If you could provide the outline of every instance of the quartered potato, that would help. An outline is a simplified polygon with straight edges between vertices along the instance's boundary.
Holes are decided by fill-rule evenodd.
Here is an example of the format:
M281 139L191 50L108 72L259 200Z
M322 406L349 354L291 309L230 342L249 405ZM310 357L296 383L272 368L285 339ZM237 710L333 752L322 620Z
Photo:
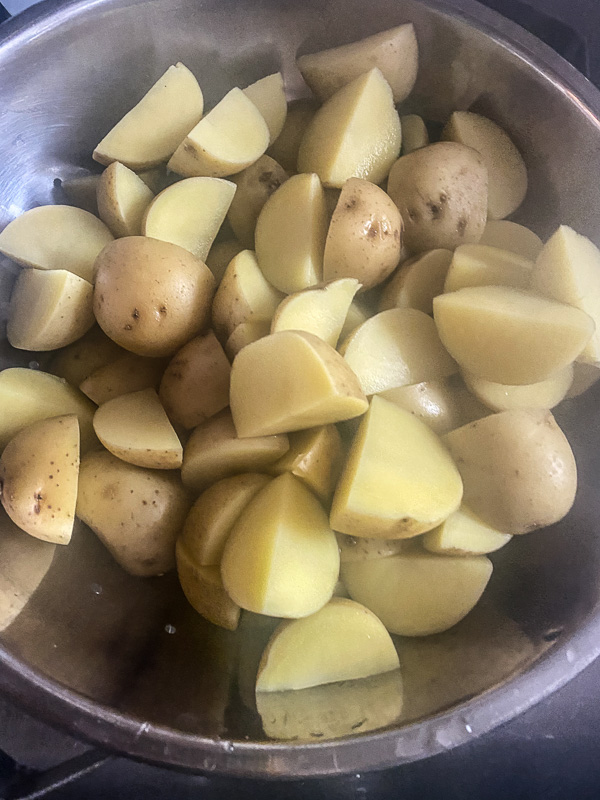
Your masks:
M402 156L426 146L430 143L429 136L426 126L422 118L414 113L400 117L402 130Z
M474 244L467 244L456 247L447 274L444 286L444 292L451 292L472 286L509 286L519 289L529 289L534 262L507 250L502 250L488 245Z
M524 226L509 220L496 220L488 219L482 236L479 242L482 245L487 245L510 251L530 260L535 261L542 249L543 243L538 235Z
M426 550L435 553L458 556L471 555L483 555L494 552L507 544L512 538L511 534L504 533L485 523L470 510L467 505L462 505L460 509L453 513L437 528L424 534L422 542Z
M203 566L196 563L182 542L178 540L176 547L176 558L178 578L182 589L188 601L198 613L210 622L228 630L236 630L240 617L241 609L230 597L224 587L219 566Z
M262 338L270 333L270 323L265 321L251 321L241 323L235 327L225 343L225 351L232 362L239 351L247 345Z
M158 389L163 374L167 363L164 358L150 358L129 353L119 348L118 357L100 365L81 381L79 387L82 393L91 399L96 405L100 405L119 396L149 388Z
M502 411L520 408L524 409L533 408L552 409L566 397L573 382L573 365L569 364L557 372L552 374L545 380L534 384L512 385L505 385L492 382L482 378L464 373L463 377L466 384L471 391L481 402L494 411Z
M147 208L154 198L154 194L143 180L134 172L119 162L113 162L103 173L99 180L97 190L97 203L99 216L104 221L115 237L140 235L142 231L142 219Z
M304 98L292 101L288 105L287 115L281 133L269 148L268 154L279 163L288 174L295 174L297 170L298 153L301 141L308 125L314 116L319 106L314 99Z
M261 210L268 199L289 177L287 173L274 159L267 155L263 155L254 163L237 175L232 177L232 181L237 187L227 213L227 218L236 237L246 248L253 249L255 241L255 229L257 220Z
M287 116L287 103L282 74L278 72L265 77L248 86L243 92L256 106L266 122L269 132L269 144L273 143L281 133Z
M444 283L453 255L452 251L445 249L434 249L404 263L400 267L382 291L379 306L379 312L393 308L413 308L428 314L433 314L433 298L444 291Z
M98 326L94 326L90 331L76 341L58 351L49 362L48 370L55 375L68 381L72 386L77 387L95 370L117 360L120 357L127 353L108 337Z

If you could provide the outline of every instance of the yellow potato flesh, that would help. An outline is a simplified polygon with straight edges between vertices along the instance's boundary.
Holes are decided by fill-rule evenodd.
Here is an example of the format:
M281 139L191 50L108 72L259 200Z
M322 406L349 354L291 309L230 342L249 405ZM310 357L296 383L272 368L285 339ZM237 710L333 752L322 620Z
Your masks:
M581 361L594 364L600 364L600 250L588 238L576 233L572 228L562 225L552 236L544 246L537 259L533 273L531 285L532 290L553 299L579 308L593 319L596 326L596 330L579 357Z
M368 319L369 315L365 309L360 304L353 300L348 310L338 341L343 342L357 327Z
M122 395L103 404L94 414L94 428L98 437L107 450L123 460L138 466L157 469L177 469L182 465L183 451L182 446L159 400L155 390L150 388L137 392Z
M272 616L290 618L305 617L323 607L331 598L339 573L339 554L336 539L328 524L327 517L318 500L297 478L287 473L274 479L254 497L234 526L226 543L221 564L221 571L225 588L235 603L248 610Z
M38 207L25 212L8 224L0 234L0 252L22 265L39 269L54 270L67 270L90 282L94 282L95 269L94 264L96 258L103 248L114 238L105 224L88 212L81 209L62 205Z
M263 207L258 217L255 232L255 244L257 260L266 279L279 290L286 293L296 292L319 283L322 279L323 255L327 230L327 216L323 190L318 176L314 174L302 174L290 178L272 194Z
M451 555L483 555L494 552L504 546L512 539L511 535L502 532L484 522L464 504L460 509L452 514L436 529L426 533L423 537L423 545L429 552Z
M184 137L203 116L203 94L193 74L182 63L170 67L135 106L115 125L96 147L93 156L95 160L107 165L118 160L131 169L142 170L167 161Z
M99 215L111 231L116 237L141 235L142 231L142 219L147 208L154 198L154 194L142 179L131 170L119 162L113 162L106 169L100 178L97 190L97 202Z
M225 345L225 351L230 359L233 360L239 351L249 344L269 334L270 330L270 323L262 321L251 322L253 321L238 324L227 339Z
M68 544L71 538L75 516L79 468L80 446L79 426L77 417L73 414L37 421L17 433L5 447L0 458L0 480L2 504L13 522L26 532L39 539L57 544Z
M509 251L504 251L497 248L479 244L460 245L454 252L447 274L444 286L444 292L451 292L472 286L501 285L524 289L529 288L533 266L532 261Z
M302 172L313 172L318 174L324 186L340 188L351 177L362 178L376 184L382 181L399 155L401 143L401 129L399 117L394 105L391 88L379 70L374 68L345 86L324 103L307 127L298 153L298 169Z
M179 245L204 261L221 226L235 192L235 186L232 182L210 177L196 177L179 181L163 190L147 207L142 224L142 231L145 236Z
M288 175L278 163L268 155L263 155L253 164L239 174L232 177L232 181L236 184L237 188L227 214L228 220L237 239L247 248L253 249L255 245L255 230L257 219L268 198L288 179Z
M308 617L283 623L276 629L267 646L260 664L256 684L256 692L267 692L301 689L324 684L367 677L397 669L399 665L398 655L390 636L378 618L365 607L344 598L333 598L327 605Z
M230 412L226 410L212 417L194 430L185 447L182 469L182 479L185 486L191 490L200 491L212 483L230 475L247 471L260 471L281 457L290 448L287 434L271 435L257 435L238 439Z
M194 127L189 131L168 162L169 169L185 177L203 176L214 177L225 177L240 172L258 159L267 149L269 142L269 130L263 116L251 100L238 88L234 88Z
M368 404L355 375L341 356L322 340L308 333L297 331L281 331L262 338L248 345L239 352L234 361L231 374L230 399L231 411L239 437L263 436L314 427L358 416L366 411Z
M271 325L271 333L283 330L302 330L314 334L335 348L352 301L360 286L355 278L343 278L331 282L322 288L308 289L285 298L274 313Z
M289 174L294 174L298 171L297 166L298 151L305 131L317 110L318 106L314 99L302 98L289 103L286 119L281 133L269 148L268 154L278 162Z
M80 391L96 404L101 405L116 397L149 388L158 389L166 364L165 359L149 358L122 351L123 355L118 358L100 366L96 369L80 383Z
M477 398L489 408L497 412L513 409L541 408L550 409L559 404L566 396L573 382L573 365L570 364L552 375L544 381L532 384L518 385L504 385L466 374L463 377L468 387Z
M539 236L524 226L508 220L488 220L478 244L486 245L513 252L534 262L543 248L543 243Z
M178 577L183 591L188 601L199 614L212 623L229 630L235 630L238 624L241 610L239 606L232 601L224 588L219 566L201 566L194 561L179 540L176 547L176 556Z
M390 539L411 537L434 528L459 507L462 496L462 482L457 469L449 454L436 435L424 423L409 412L382 398L375 396L353 442L333 499L329 522L334 530L353 536Z
M386 285L382 292L378 310L383 311L392 308L413 308L428 314L433 314L433 298L444 291L444 283L453 256L452 251L444 249L435 249L423 254L415 260L401 266Z
M511 385L536 383L544 380L573 361L583 350L594 331L594 321L579 309L508 287L486 286L468 288L434 298L434 317L442 343L463 369L475 375L493 382Z
M422 118L415 114L408 114L400 117L402 132L402 155L405 155L429 144L429 135L425 124Z
M417 551L385 558L359 561L343 564L342 575L351 597L374 612L389 631L404 636L425 636L446 630L461 620L478 602L492 574L492 564L486 556L451 557Z
M408 308L395 308L376 314L356 329L342 345L341 350L345 360L358 378L364 393L370 395L396 387L444 378L456 372L458 367L442 345L433 320L423 312Z
M269 144L272 144L282 131L287 115L287 103L282 74L278 72L265 77L248 86L243 92L256 106L266 122L269 132Z
M92 308L93 288L91 283L65 270L47 270L25 269L18 276L11 297L7 330L8 341L14 347L19 349L45 351L57 349L72 343L81 337L91 328L95 321Z

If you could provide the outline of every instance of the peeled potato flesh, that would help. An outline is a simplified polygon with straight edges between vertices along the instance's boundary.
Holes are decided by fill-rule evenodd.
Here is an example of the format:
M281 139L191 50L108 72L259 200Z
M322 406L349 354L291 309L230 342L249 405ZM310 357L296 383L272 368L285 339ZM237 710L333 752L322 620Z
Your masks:
M252 321L240 323L236 326L225 342L225 351L232 362L239 351L247 345L262 338L270 333L270 323L265 321Z
M516 408L537 408L552 409L565 398L573 382L573 365L569 363L566 367L551 375L545 380L534 384L514 385L505 385L493 382L465 373L463 377L467 386L476 397L489 408L498 412Z
M96 404L100 405L116 397L149 388L158 389L167 361L163 359L140 356L121 350L117 358L111 359L107 364L102 364L88 375L80 384L80 391Z
M287 103L282 74L278 72L265 77L248 86L243 92L256 106L266 122L269 132L269 144L273 143L282 131L287 115Z
M535 262L544 244L538 235L524 226L509 220L488 220L479 244L486 245L513 252Z
M454 252L447 274L444 286L444 292L450 292L471 286L502 285L525 290L529 288L533 266L533 262L514 253L485 245L477 244L475 245L460 245Z
M237 187L227 213L227 218L236 237L246 248L254 249L255 243L255 228L258 217L267 200L288 178L288 174L274 159L267 155L263 155L254 163L237 175L232 176L232 181Z
M379 312L393 308L413 308L428 314L433 314L433 298L444 291L444 284L450 263L452 259L452 251L445 249L435 249L424 253L408 263L403 263L385 286L382 292L379 305Z
M424 534L422 542L426 550L435 553L451 555L483 555L494 552L504 546L512 539L511 535L498 530L484 522L464 504L460 509L453 513L437 528Z
M422 118L415 114L408 114L400 117L402 129L402 155L405 155L429 144L429 135L425 124Z
M231 600L223 585L219 566L204 566L196 563L180 540L176 544L177 571L180 584L187 600L197 612L210 622L228 630L236 630L239 621L241 610L239 606Z
M142 219L147 208L154 198L154 194L142 179L131 170L119 162L114 162L105 169L99 180L97 190L97 200L99 216L116 237L142 234Z

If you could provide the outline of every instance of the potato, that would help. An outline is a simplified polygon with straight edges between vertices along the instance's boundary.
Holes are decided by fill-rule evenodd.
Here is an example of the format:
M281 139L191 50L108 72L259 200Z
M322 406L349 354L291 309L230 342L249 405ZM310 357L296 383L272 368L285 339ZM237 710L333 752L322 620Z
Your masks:
M366 411L368 405L357 378L342 357L330 346L310 333L298 331L280 331L249 344L238 353L232 366L230 390L230 406L238 436L243 437L282 433L331 423L358 416Z
M79 390L67 384L65 380L41 371L16 367L0 371L0 407L3 411L0 415L0 451L22 429L38 421L56 416L76 414L79 422L81 435L81 448L82 452L98 444L93 428L92 422L95 406Z
M486 556L449 557L416 550L387 558L358 561L343 564L342 575L352 599L364 605L377 615L388 631L404 636L426 636L447 630L467 615L480 599L492 573L492 564Z
M296 292L319 283L322 279L323 255L327 230L327 217L323 190L317 174L301 174L291 178L284 183L270 196L258 216L255 233L255 244L257 260L266 279L276 288L285 293Z
M566 367L551 375L545 380L534 384L516 385L504 385L492 382L467 373L463 375L466 385L477 398L489 408L497 412L512 409L521 409L533 408L552 409L565 398L573 382L573 365L569 363Z
M67 270L90 282L94 282L96 257L107 244L113 240L113 236L105 224L88 212L74 207L62 205L38 206L23 213L7 225L0 233L0 252L23 266L49 270Z
M71 204L98 217L97 194L97 187L101 176L98 174L84 174L82 175L77 175L71 178L61 180L61 187Z
M138 392L122 395L106 402L94 414L94 429L99 439L109 452L126 462L142 467L157 469L175 469L181 467L183 455L183 448L162 406L154 389L149 388Z
M452 514L437 528L424 534L422 541L424 548L430 552L455 556L474 555L483 555L494 552L504 546L512 539L511 535L502 532L488 525L476 516L466 505L462 505L460 509Z
M403 263L384 288L381 295L379 306L379 312L393 308L413 308L428 314L433 314L433 298L443 292L446 275L452 259L452 251L445 249L436 249L424 253L410 262Z
M281 623L270 639L259 666L256 687L257 693L301 689L323 684L362 678L398 669L399 665L398 655L391 638L380 620L364 606L344 598L333 598L322 608L309 616Z
M98 183L97 192L97 202L99 216L116 237L141 235L142 231L142 219L147 208L153 199L154 194L142 179L131 170L116 160L105 169Z
M454 253L447 274L444 286L444 292L451 292L473 286L508 286L519 289L528 289L530 284L533 265L532 261L509 251L504 251L497 248L479 244L468 244L457 247Z
M213 274L218 286L230 261L239 253L245 249L237 240L233 239L214 243L211 248L205 262Z
M392 89L394 104L403 101L410 93L416 80L418 65L418 47L413 24L409 23L366 37L362 40L298 58L297 64L307 84L321 100L326 100L351 81L374 67L378 67Z
M341 533L335 533L340 551L340 564L352 561L374 558L381 558L390 556L402 552L406 547L406 541L401 539L392 539L388 540L376 538L357 537L351 536Z
M143 170L167 161L184 137L201 119L204 105L202 92L193 74L180 62L168 69L133 108L115 125L96 147L93 154L94 160L107 165L117 160L133 170Z
M172 354L207 325L214 288L214 277L208 268L190 253L177 245L144 237L124 237L113 242L102 251L96 262L97 273L94 295L94 313L99 324L106 334L124 348L139 355L159 357Z
M280 134L270 147L267 153L277 161L288 174L296 174L297 168L298 150L306 129L318 109L318 105L313 99L303 98L288 103L287 116Z
M357 327L368 319L370 315L359 301L353 300L348 310L338 341L344 341Z
M175 567L175 542L190 507L190 500L177 475L170 471L149 470L129 464L104 451L96 451L85 456L81 462L76 515L93 530L123 569L133 575L144 577L163 574Z
M222 224L235 192L235 185L230 181L208 177L195 177L179 181L166 188L150 203L145 212L142 223L142 234L146 236L175 244L189 251L199 259L204 261Z
M158 389L167 363L165 359L149 358L122 351L123 355L114 360L100 366L82 381L79 388L91 400L98 405L102 404L119 396L149 388Z
M442 343L464 370L493 382L512 385L536 383L545 380L555 372L565 367L580 354L594 331L594 321L579 309L511 288L499 286L469 287L449 294L440 295L434 299L434 317Z
M185 177L205 176L219 178L225 177L240 172L258 159L266 150L269 144L269 129L257 106L238 88L234 88L202 119L190 130L174 152L167 165L169 169Z
M243 473L219 480L201 493L191 508L178 541L194 564L201 566L218 566L221 561L224 548L231 529L250 501L272 479L267 475L256 473Z
M451 250L462 244L478 242L485 227L487 216L487 171L482 157L471 148L452 142L438 142L401 157L392 167L389 175L387 192L398 207L404 223L404 243L409 252L418 253L428 250L442 248Z
M457 468L440 440L426 425L410 413L388 401L375 396L353 442L334 495L330 517L331 527L335 530L352 536L383 539L408 538L434 528L459 507L462 497L462 483Z
M256 106L266 122L269 132L269 144L273 143L282 131L287 115L287 102L282 74L278 72L265 77L248 86L243 92Z
M188 429L195 427L229 405L230 362L212 330L205 334L194 338L178 351L168 365L161 380L159 394L161 402L170 419Z
M325 245L323 260L323 279L327 281L343 278L356 278L362 285L363 291L381 283L392 273L399 263L402 244L403 222L397 207L383 190L368 181L352 177L344 184L330 223Z
M179 539L176 546L176 557L178 577L183 591L188 601L198 613L214 624L229 630L235 630L238 624L241 610L239 606L232 601L224 588L219 566L203 566L196 563L182 544Z
M36 538L57 544L68 544L71 538L75 516L80 453L79 424L75 413L37 421L18 432L5 447L0 458L0 498L7 513L16 525Z
M441 379L457 372L457 365L442 345L433 320L421 311L409 308L396 308L378 313L361 325L342 343L340 350L349 366L358 378L363 392L370 395L400 386Z
M52 358L48 366L49 371L55 375L66 380L73 386L77 387L95 370L108 364L127 353L110 339L104 333L98 326L94 326L91 330L78 340L58 351Z
M594 321L596 328L594 333L584 349L579 355L579 361L600 365L600 250L588 238L576 233L571 227L561 225L544 246L536 261L531 280L532 290L552 299L575 306L590 316Z
M225 351L232 362L240 350L247 345L269 334L270 332L270 323L263 321L251 321L238 324L228 338L225 344Z
M255 495L233 527L225 545L221 565L221 572L225 588L234 602L247 610L272 616L291 618L308 616L324 606L331 598L339 574L339 554L335 537L328 524L327 517L318 500L298 479L288 472L274 479Z
M556 523L567 514L574 501L577 484L577 476L575 460L569 444L550 411L539 409L514 409L489 416L453 431L446 435L444 440L457 463L464 482L464 501L476 515L490 525L508 534L521 534Z
M184 458L182 468L182 479L185 486L192 491L200 492L212 483L234 474L243 472L264 470L268 465L281 457L289 448L288 436L284 433L270 436L260 435L242 439L238 438L229 410L224 410L196 428L189 439L184 449Z
M343 466L344 450L340 435L333 424L319 427L291 433L289 437L290 448L280 459L269 466L268 471L275 476L289 471L304 482L324 504L329 502Z
M216 333L224 342L240 324L248 322L270 322L276 309L283 298L283 294L275 289L265 278L258 264L255 254L245 249L231 260L217 289L212 307L212 322Z
M376 184L385 179L392 165L399 155L401 144L401 129L399 117L395 108L391 88L378 68L373 68L338 90L317 112L307 127L298 152L298 168L300 172L317 173L324 186L339 188L351 177L362 178Z
M488 172L488 216L492 219L503 219L515 211L521 204L527 192L527 170L521 155L509 136L493 121L483 116L466 111L456 111L451 116L442 133L442 139L460 143L480 152Z
M479 244L491 246L510 251L530 260L535 261L542 249L543 243L539 236L527 228L517 223L507 220L488 220Z
M425 124L422 118L414 113L400 117L402 132L402 155L406 155L413 151L429 145L429 135Z
M7 337L10 344L17 349L44 351L57 349L75 342L89 330L95 322L92 308L93 286L89 282L66 270L49 270L25 269L19 273L11 296L7 328Z
M330 282L319 288L308 289L288 296L278 306L273 316L270 329L271 333L284 330L301 330L314 334L335 348L354 296L361 286L355 278L342 278Z
M268 199L289 177L286 171L273 159L267 155L263 155L256 162L231 179L237 188L227 214L227 218L236 237L246 248L253 249L255 245L255 229L257 220L261 210Z

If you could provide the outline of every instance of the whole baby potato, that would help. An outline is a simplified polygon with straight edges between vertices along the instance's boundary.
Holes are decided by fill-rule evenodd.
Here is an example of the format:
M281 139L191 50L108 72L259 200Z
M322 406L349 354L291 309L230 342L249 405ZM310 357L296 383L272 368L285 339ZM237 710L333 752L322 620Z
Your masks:
M487 170L482 157L472 148L453 142L438 142L403 156L396 161L390 172L388 182L388 193L398 207L405 225L404 243L408 251L416 253L437 248L452 249L466 243L477 243L483 234L487 218L488 184Z
M164 356L172 354L207 325L216 281L207 266L185 249L171 243L140 236L119 238L103 249L96 261L97 274L94 295L94 312L99 325L110 338L129 351L144 356Z

